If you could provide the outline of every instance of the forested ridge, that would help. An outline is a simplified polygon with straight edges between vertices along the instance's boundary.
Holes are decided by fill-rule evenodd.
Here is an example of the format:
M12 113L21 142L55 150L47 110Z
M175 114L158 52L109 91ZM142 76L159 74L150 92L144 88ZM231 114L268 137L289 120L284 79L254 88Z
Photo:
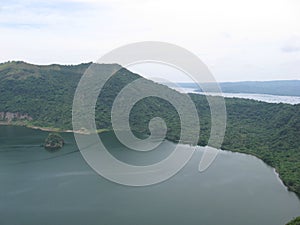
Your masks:
M276 104L265 103L252 100L238 99L225 99L227 111L227 128L222 148L227 150L241 152L257 156L276 169L284 183L293 191L300 195L300 105ZM58 128L62 130L72 129L72 103L76 87L84 71L89 67L90 63L66 66L58 65L40 66L19 62L0 63L0 112L18 113L30 116L31 120L14 118L10 123L34 126ZM167 139L177 141L180 135L180 126L178 114L172 105L166 101L155 97L149 97L135 104L131 112L130 119L131 128L135 131L149 134L148 125L150 119L157 116L164 118L168 126ZM127 84L141 77L115 64L102 64L101 68L102 72L120 69L104 86L104 91L100 93L96 108L96 124L98 129L111 129L110 112L113 101L121 89ZM206 146L210 131L210 110L205 96L192 94L190 96L194 102L200 117L201 132L198 144ZM149 81L149 85L160 85L153 82Z

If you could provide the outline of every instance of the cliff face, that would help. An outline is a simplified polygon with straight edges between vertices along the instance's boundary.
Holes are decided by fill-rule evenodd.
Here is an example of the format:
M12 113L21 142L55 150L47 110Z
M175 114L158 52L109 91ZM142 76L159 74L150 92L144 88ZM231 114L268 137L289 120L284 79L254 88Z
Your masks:
M14 112L0 112L0 121L8 122L9 123L14 120L25 120L30 121L34 119L30 116L30 115L26 113Z

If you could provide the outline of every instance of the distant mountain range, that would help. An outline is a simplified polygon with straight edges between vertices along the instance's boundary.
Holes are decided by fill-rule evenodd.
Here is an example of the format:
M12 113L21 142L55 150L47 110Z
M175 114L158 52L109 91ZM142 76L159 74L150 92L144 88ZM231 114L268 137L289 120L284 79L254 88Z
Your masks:
M300 96L300 80L277 80L275 81L254 81L232 82L225 82L219 83L221 90L225 93L241 93L264 94L276 95L287 96ZM202 92L201 88L199 88L196 84L192 83L178 83L179 86L185 88L192 88L196 90L194 91ZM204 84L208 90L213 86L208 83Z

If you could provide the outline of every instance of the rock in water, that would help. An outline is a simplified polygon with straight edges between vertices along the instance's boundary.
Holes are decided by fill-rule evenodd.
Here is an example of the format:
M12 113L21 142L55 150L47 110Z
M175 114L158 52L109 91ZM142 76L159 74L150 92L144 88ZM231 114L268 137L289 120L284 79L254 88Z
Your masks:
M52 150L50 151L58 150L62 148L64 144L64 141L62 137L58 134L54 133L50 133L46 139L44 145L44 146L46 150Z

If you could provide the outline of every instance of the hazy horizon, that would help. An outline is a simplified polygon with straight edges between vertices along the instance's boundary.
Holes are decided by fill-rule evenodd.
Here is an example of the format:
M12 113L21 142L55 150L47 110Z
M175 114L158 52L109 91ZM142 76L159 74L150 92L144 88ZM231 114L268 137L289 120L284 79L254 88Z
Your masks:
M101 56L114 49L127 44L140 41L161 41L176 44L194 53L208 66L218 82L254 80L290 80L299 79L300 73L300 27L298 23L300 19L300 3L294 0L264 0L244 1L230 0L225 2L220 0L204 1L187 0L183 4L168 0L162 1L155 0L151 1L131 0L126 1L116 0L55 0L51 1L23 0L15 0L0 3L0 25L1 39L0 46L1 52L0 61L20 60L36 64L77 64L82 62L97 61ZM189 82L185 79L179 79L175 78L175 82L181 81Z
M164 65L162 64L146 63L144 64L140 64L132 65L125 68L144 77L161 83L166 83L171 82L176 84L181 83L196 83L190 79L188 75L183 72L169 66ZM81 64L96 63L91 61L86 61L79 63L68 63L70 64L62 63L38 64L21 60L9 60L7 61L0 62L0 64L8 63L13 62L21 62L33 65L40 66L62 65L63 66L75 66ZM216 82L221 83L225 83L248 82L258 82L279 81L277 82L284 81L300 81L300 79L283 79L279 78L277 79L271 79L273 80L268 79L264 80L265 79L253 80L249 79L241 80L228 80L222 81L216 79Z

